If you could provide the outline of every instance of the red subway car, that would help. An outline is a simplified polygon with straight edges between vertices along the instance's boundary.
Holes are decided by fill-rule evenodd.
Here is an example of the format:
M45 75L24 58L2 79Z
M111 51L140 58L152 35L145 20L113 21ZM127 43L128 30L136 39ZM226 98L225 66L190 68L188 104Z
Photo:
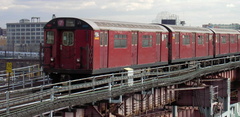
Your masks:
M119 71L126 67L139 68L163 65L168 63L168 33L167 29L162 26L150 24L135 23L121 22L110 21L96 20L82 19L72 18L56 18L47 23L44 28L45 32L44 55L44 71L49 74L57 77L62 74L74 75L85 74L97 74L113 72Z
M44 28L45 39L44 40L44 72L50 75L51 78L56 82L61 81L60 76L68 76L68 78L79 78L88 75L101 74L121 71L123 68L130 67L134 69L146 68L183 62L195 61L217 57L230 56L236 55L240 53L240 34L237 30L224 29L212 29L197 27L166 25L129 22L111 21L73 18L69 17L64 17L62 18L57 18L53 19L46 24Z
M171 63L180 62L193 60L197 60L213 58L213 32L210 30L206 28L196 27L183 26L169 25L163 25L169 30L170 40L170 50L169 59L173 62Z

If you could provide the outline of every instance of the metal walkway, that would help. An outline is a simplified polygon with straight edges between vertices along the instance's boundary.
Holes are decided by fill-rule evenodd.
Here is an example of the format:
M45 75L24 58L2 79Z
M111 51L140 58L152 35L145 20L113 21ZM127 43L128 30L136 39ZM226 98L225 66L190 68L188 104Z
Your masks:
M0 112L2 117L14 116L21 117L38 115L42 113L64 107L72 106L77 105L83 105L89 103L95 102L100 100L104 100L129 93L137 92L150 89L156 87L167 86L176 84L180 84L205 75L221 71L228 70L240 67L240 56L236 56L234 57L229 57L225 58L208 60L201 63L192 63L169 66L139 70L128 72L124 72L92 77L75 80L53 84L29 88L18 90L14 90L10 92L0 93L1 97L6 97L6 99L1 101L0 108ZM12 95L17 95L17 97L9 98Z

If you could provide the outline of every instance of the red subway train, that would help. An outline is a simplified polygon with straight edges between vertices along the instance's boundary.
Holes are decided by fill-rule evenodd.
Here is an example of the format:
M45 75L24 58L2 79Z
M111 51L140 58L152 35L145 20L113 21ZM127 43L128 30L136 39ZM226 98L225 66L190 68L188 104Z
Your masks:
M197 27L179 26L171 25L151 24L127 22L111 21L87 19L82 19L67 17L57 18L53 19L46 24L44 28L44 33L45 37L44 42L44 72L50 75L54 80L54 82L58 82L61 75L67 75L71 78L88 75L101 74L120 71L124 68L129 67L134 69L145 68L164 65L190 61L195 61L217 57L232 56L236 55L240 53L240 34L237 30L225 29L212 29Z

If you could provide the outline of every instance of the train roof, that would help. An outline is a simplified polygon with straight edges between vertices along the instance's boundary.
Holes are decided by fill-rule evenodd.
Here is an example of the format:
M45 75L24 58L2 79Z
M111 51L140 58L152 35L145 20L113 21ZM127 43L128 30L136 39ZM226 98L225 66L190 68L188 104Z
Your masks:
M84 20L90 23L94 23L99 27L95 27L96 29L109 30L125 30L142 31L147 31L164 32L168 32L167 29L162 26L152 24L142 23L125 22L117 21L98 20L97 20L88 19Z
M215 28L211 28L211 29L214 33L218 33L218 34L222 33L227 34L240 34L240 32L236 30L232 29L223 29Z
M172 31L170 32L187 32L202 33L212 33L212 31L206 28L198 27L183 26L171 25L165 25L161 24L166 27L170 30Z
M48 26L49 24L53 24L54 28L60 28L64 28L58 26L58 21L66 22L67 20L75 20L75 27L77 28L81 28L81 26L79 25L85 24L85 27L87 27L86 25L90 26L92 30L114 30L131 31L138 31L163 32L168 32L168 30L162 26L158 25L143 23L124 22L120 21L111 21L105 20L87 19L82 19L66 17L62 17L64 18L57 18L53 19L46 24L44 28L53 28ZM66 24L68 23L64 23ZM68 26L67 28L69 28ZM89 27L88 29L90 29Z

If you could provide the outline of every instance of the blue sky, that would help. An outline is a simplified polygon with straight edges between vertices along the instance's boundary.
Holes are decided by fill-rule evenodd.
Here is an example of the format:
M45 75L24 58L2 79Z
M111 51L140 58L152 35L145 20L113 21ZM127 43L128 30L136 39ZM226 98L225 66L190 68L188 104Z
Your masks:
M158 13L166 11L172 14L178 15L180 19L186 21L186 25L190 26L201 26L202 24L213 23L222 23L226 24L235 23L240 23L240 0L1 0L0 9L0 27L5 28L7 23L12 23L19 22L20 19L29 19L32 17L41 17L41 21L46 22L50 20L52 16L52 14L56 14L57 17L75 17L82 18L101 19L123 21L137 22L150 23L155 19Z

